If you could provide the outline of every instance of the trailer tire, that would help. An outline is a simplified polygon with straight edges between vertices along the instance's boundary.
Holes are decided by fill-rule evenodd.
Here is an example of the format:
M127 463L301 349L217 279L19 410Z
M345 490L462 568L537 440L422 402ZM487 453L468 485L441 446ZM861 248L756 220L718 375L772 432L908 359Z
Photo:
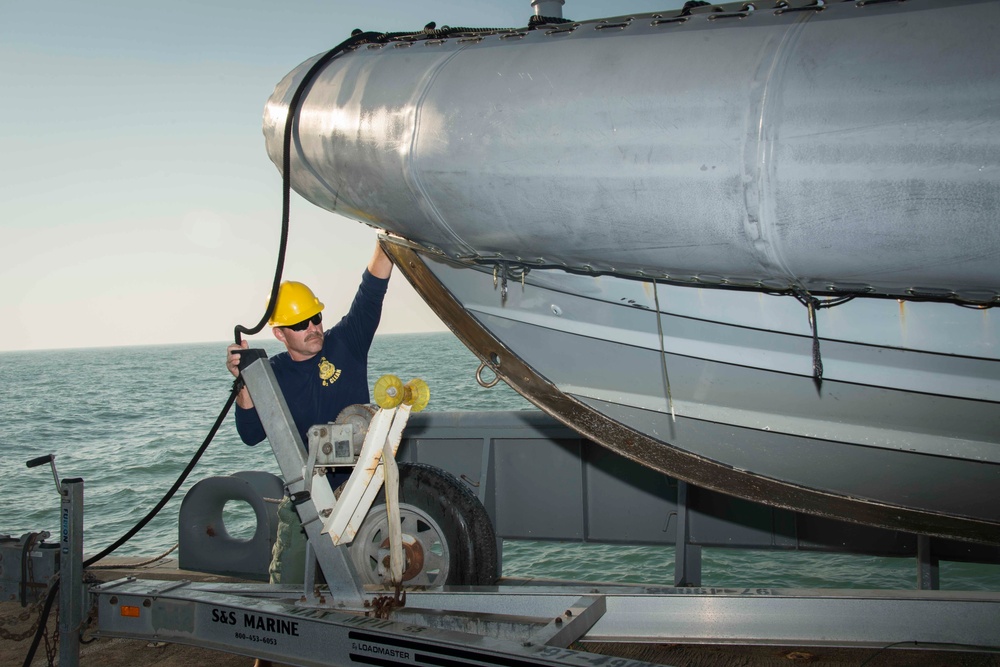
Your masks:
M499 574L496 535L487 512L476 496L454 476L438 468L426 464L399 462L399 498L405 557L403 584L433 587L447 585L492 585ZM383 487L349 547L351 559L363 584L389 584L388 548L388 521Z

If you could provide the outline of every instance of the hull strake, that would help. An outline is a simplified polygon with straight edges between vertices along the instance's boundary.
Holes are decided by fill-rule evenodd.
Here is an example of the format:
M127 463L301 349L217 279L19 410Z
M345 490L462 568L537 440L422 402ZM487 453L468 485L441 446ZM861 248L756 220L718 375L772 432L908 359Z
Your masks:
M883 367L868 379L839 379L851 364L828 362L828 378L818 392L810 377L807 344L796 354L800 370L777 371L667 352L666 362L676 420L671 419L656 346L621 343L635 340L636 331L622 328L593 299L591 308L572 314L565 294L539 284L556 280L555 272L530 273L524 284L512 283L501 316L481 304L502 305L489 274L389 239L383 244L423 298L471 350L510 385L537 406L589 438L640 463L689 482L757 502L875 526L1000 545L1000 471L998 435L1000 404L994 401L943 394L944 388L959 393L989 392L1000 377L1000 362L994 358L959 357L912 349L905 351L928 362L912 364L930 374L936 363L953 358L921 392L904 387ZM559 318L577 317L585 336L532 322L532 312L560 309ZM616 308L646 316L645 331L656 337L655 314L633 304ZM911 334L933 349L935 336L913 324ZM855 348L902 354L900 349L854 343ZM717 342L727 338L730 324L716 321ZM702 299L730 298L725 292L704 289ZM665 348L671 346L672 326L664 327ZM791 342L808 336L784 332ZM778 300L746 293L749 299ZM744 357L756 357L748 346ZM878 301L890 309L896 303Z

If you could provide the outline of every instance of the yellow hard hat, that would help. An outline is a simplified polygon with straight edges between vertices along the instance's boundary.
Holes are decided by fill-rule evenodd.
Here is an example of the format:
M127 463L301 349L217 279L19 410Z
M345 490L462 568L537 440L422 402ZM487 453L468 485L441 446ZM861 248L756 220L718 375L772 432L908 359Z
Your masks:
M289 326L310 318L323 310L325 306L314 294L311 289L302 283L294 281L283 281L279 287L276 306L268 322L272 326Z

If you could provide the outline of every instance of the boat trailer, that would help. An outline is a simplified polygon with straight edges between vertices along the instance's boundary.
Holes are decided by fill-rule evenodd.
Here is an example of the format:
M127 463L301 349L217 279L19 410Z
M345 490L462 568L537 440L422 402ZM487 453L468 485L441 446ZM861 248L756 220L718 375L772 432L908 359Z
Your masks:
M491 418L481 413L459 413L443 427L432 419L411 422L399 458L452 468L456 477L475 489L496 528L497 547L507 538L676 544L674 584L662 586L499 580L496 585L400 586L400 536L392 534L400 519L388 520L390 536L373 548L381 560L370 573L360 569L348 546L386 477L385 506L393 512L394 457L410 412L406 407L378 411L368 428L354 473L337 501L324 469L351 433L307 453L263 351L243 355L242 372L308 539L305 585L147 580L129 577L95 585L84 585L82 544L83 480L56 478L62 502L59 546L33 552L36 577L60 577L60 665L78 665L80 637L88 611L96 608L97 636L180 643L298 665L408 665L444 667L463 665L560 665L638 667L652 663L587 652L589 642L872 647L906 644L925 648L1000 651L1000 592L950 592L937 589L937 559L1000 562L996 548L903 535L766 508L685 486L586 443L568 429L531 411ZM701 587L700 550L705 546L854 551L917 557L917 590L856 590ZM6 600L17 590L26 597L25 582L10 579L30 550L3 543L1 581ZM469 430L484 432L478 448ZM384 575L397 584L370 582ZM243 572L244 578L264 578L259 572ZM450 437L434 429L455 430Z

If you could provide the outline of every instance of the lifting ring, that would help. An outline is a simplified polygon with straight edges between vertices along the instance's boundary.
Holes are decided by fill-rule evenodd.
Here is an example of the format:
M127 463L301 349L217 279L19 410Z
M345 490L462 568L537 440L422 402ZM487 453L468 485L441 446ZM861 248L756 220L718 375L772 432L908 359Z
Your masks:
M481 374L483 370L486 366L486 362L481 362L476 372L476 380L479 385L484 388L492 388L498 383L500 379L497 373L494 378L491 382L486 382L482 379Z

